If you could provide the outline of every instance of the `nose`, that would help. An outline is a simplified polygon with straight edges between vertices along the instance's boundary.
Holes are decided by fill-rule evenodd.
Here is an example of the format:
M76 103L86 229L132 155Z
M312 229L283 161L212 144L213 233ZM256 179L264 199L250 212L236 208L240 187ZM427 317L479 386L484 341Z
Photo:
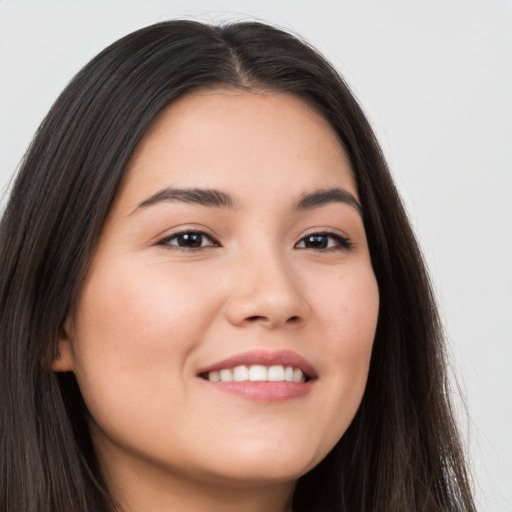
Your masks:
M233 276L233 289L227 305L227 317L232 324L238 326L257 324L269 329L274 329L280 327L292 328L301 325L309 315L310 309L300 282L290 265L275 255L262 255L258 257L254 255L237 264Z

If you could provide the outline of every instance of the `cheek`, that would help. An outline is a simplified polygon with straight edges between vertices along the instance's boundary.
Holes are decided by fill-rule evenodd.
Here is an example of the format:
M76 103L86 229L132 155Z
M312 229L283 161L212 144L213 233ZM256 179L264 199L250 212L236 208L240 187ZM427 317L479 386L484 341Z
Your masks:
M160 350L167 350L175 354L185 342L189 346L199 335L203 327L207 326L216 309L215 294L203 289L199 291L195 283L197 276L193 279L185 272L168 272L157 263L153 268L140 267L131 271L131 267L108 269L92 274L84 287L81 298L78 328L79 336L83 343L98 344L102 346L101 350L113 350L126 357L138 350L147 351L147 355Z
M150 403L157 403L165 389L175 388L181 385L183 375L188 371L187 356L201 341L204 332L208 327L216 310L215 295L205 290L201 294L191 283L190 276L185 272L170 274L157 264L151 268L133 268L118 261L116 265L104 267L100 270L92 270L83 288L79 305L74 344L75 372L84 398L93 417L107 415L106 409L117 410L117 414L128 415L129 409L142 409ZM173 395L179 401L180 393ZM127 400L118 400L123 395Z
M376 282L373 273L347 286L345 299L340 309L341 313L338 325L339 334L337 346L333 346L333 353L348 375L353 374L354 381L361 384L360 394L362 395L367 377L377 322L379 307L379 295Z
M326 340L330 345L333 353L345 354L346 358L351 358L352 353L357 361L359 353L369 351L373 343L379 310L379 293L375 277L371 266L364 266L350 272L340 273L340 277L326 279L323 287L319 287L317 295L313 302L317 309L316 313L323 323L333 334Z
M346 411L341 421L343 430L347 428L360 403L365 388L377 322L379 307L379 293L373 271L369 270L353 274L350 278L345 277L332 281L330 286L326 286L323 298L317 302L321 308L319 314L327 330L324 342L324 350L331 355L330 374L330 395L333 399L326 407L326 411Z

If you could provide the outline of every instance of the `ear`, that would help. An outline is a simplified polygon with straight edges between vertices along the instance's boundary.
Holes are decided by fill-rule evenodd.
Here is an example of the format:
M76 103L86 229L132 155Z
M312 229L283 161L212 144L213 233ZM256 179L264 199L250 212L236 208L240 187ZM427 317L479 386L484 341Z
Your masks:
M74 357L72 347L72 322L69 316L67 316L63 324L59 330L57 347L58 351L54 356L52 361L51 368L53 372L66 372L73 371L74 365Z

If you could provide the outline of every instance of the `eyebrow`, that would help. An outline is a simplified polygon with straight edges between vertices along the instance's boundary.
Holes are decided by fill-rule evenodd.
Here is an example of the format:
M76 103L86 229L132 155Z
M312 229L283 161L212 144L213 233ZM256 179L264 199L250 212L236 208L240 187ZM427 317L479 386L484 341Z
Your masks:
M177 188L169 187L159 191L139 204L132 213L161 202L195 204L208 207L236 209L238 205L228 193L213 189L191 188ZM333 203L344 203L352 207L362 216L362 206L352 194L345 190L340 188L331 188L313 191L302 195L291 210L300 211L315 209Z
M354 208L362 217L363 213L362 206L356 198L352 194L345 190L340 188L331 188L327 189L319 190L304 194L299 200L295 206L295 210L308 210L320 207L332 203L344 203Z
M140 203L132 213L134 213L139 210L161 202L195 204L209 207L226 208L235 209L235 203L230 195L224 192L212 189L190 188L183 189L179 188L168 187L158 192Z

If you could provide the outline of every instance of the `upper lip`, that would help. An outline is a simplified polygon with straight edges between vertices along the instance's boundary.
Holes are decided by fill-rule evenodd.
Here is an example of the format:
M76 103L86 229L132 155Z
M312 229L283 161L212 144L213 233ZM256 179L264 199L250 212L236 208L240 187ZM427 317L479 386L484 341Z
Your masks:
M271 366L278 365L289 366L300 369L308 378L316 378L317 374L311 363L295 352L290 350L279 350L275 351L261 350L253 350L234 355L201 369L197 374L200 375L223 369L244 365L248 366L255 365Z

